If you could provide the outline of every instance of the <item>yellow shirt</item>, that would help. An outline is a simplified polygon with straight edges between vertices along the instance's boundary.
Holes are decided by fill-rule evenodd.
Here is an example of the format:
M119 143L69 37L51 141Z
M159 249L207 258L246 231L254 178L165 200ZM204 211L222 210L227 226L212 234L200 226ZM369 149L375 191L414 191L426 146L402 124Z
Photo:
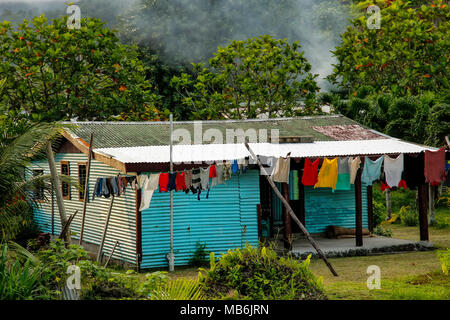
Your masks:
M335 189L338 175L338 164L337 162L338 158L335 158L331 160L327 158L324 159L324 160L321 168L318 175L318 181L314 186L314 188L325 188L329 187L333 189Z

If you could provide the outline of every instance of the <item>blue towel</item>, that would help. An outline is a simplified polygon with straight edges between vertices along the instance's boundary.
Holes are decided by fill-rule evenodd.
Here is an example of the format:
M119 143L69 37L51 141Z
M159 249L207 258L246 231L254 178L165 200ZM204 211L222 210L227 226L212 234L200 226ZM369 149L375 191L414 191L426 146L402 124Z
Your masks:
M381 167L383 163L384 157L385 156L381 156L381 157L374 161L367 157L365 157L364 167L362 172L361 181L366 184L370 186L375 181L380 179L381 173Z
M235 174L239 172L239 167L238 162L237 160L233 160L232 167L231 167L233 175L234 174Z

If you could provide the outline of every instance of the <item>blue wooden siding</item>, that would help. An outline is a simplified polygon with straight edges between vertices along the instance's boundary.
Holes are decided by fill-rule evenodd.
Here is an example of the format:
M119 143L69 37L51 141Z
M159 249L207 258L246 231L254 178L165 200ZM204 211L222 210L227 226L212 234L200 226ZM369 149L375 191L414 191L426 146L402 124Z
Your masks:
M259 196L258 170L248 170L245 174L235 175L223 185L218 185L210 190L209 196L206 200L206 192L202 192L200 202L193 193L174 192L174 243L175 265L187 265L194 252L198 241L205 243L207 251L213 251L218 255L234 248L241 247L247 242L254 246L258 246L257 215L257 205L260 201ZM166 257L170 250L170 193L161 193L156 191L153 196L150 208L142 211L142 248L143 254L141 268L168 267L168 261Z

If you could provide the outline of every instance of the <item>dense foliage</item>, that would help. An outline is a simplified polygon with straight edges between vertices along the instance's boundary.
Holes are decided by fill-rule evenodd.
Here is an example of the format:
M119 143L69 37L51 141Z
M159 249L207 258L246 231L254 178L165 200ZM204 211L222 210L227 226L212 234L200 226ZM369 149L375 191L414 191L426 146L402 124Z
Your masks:
M31 207L38 205L38 201L48 199L48 193L51 188L50 180L50 176L45 174L34 176L29 166L31 159L45 155L41 142L47 139L51 139L56 131L55 125L43 123L31 126L26 123L20 122L17 123L8 119L0 123L1 136L0 145L0 240L11 240L21 233L23 235L30 231L30 236L33 235L33 227ZM41 193L42 199L34 199L32 190L41 189ZM61 177L70 183L71 181L65 177Z
M6 21L0 24L0 54L2 58L0 62L0 78L6 78L6 83L0 98L4 105L1 111L9 117L26 117L35 121L45 121L68 120L75 118L79 120L99 120L119 118L138 120L151 120L157 118L157 112L154 103L157 98L152 91L152 86L145 78L146 68L138 58L137 48L121 44L113 31L107 29L99 19L91 18L81 20L81 28L69 30L66 24L67 16L48 22L44 16L38 16L31 21L25 21L15 28L11 23Z
M409 95L397 97L389 93L378 94L372 86L361 86L350 99L342 99L339 95L326 93L320 96L319 101L322 103L331 105L334 112L340 113L362 124L379 131L395 137L419 143L425 143L429 145L441 146L445 143L444 136L450 132L450 94L429 92L425 92L415 96Z
M449 57L450 47L450 7L441 0L429 1L427 5L418 6L415 2L396 0L382 3L381 14L382 20L381 29L369 29L366 24L368 19L365 15L353 20L351 25L342 36L342 42L333 52L338 60L333 73L330 79L349 91L354 92L364 85L369 85L375 88L377 92L388 92L398 96L409 94L417 94L423 91L430 91L437 92L450 89L448 78L450 71Z
M275 251L267 247L254 248L248 245L243 249L230 250L216 263L212 256L210 269L202 280L207 297L214 298L214 297L246 299L258 299L297 300L326 299L323 290L321 280L316 278L309 269L310 257L303 261L290 257L278 257Z
M301 50L301 46L296 42L290 45L286 40L275 39L267 35L242 41L232 41L227 47L220 47L214 57L210 59L208 67L201 64L195 65L195 77L183 73L180 77L174 77L173 83L183 97L183 103L189 108L193 108L193 117L197 119L240 119L255 118L262 115L270 117L310 114L314 112L314 97L318 88L315 80L317 76L310 73L311 67ZM301 105L302 100L305 105Z

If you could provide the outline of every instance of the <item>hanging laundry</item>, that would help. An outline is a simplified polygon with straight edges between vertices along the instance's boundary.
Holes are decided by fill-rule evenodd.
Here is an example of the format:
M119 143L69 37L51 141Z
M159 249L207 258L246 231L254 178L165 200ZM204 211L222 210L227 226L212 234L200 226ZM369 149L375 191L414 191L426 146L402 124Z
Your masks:
M108 198L113 195L112 191L111 178L103 178L104 180L102 184L102 195L106 198Z
M200 169L198 168L194 169L192 169L192 176L191 185L191 189L193 193L197 193L197 191L200 187L201 183L200 174Z
M200 178L201 182L200 182L202 191L203 190L205 190L209 189L209 180L210 170L210 166L206 168L200 168Z
M426 150L425 153L425 172L424 170L425 177L425 181L430 184L434 186L438 185L442 181L446 180L445 165L445 151L446 147L445 146L440 149L436 151L432 151Z
M450 187L450 160L446 160L445 168L446 172L446 176L447 176L446 180L444 184L446 187Z
M119 175L117 178L117 183L119 192L119 196L120 195L124 193L124 189L122 177Z
M192 170L186 170L184 171L185 175L185 184L186 188L185 190L186 194L189 193L189 192L191 188L192 174Z
M185 173L184 171L182 172L178 172L176 176L176 191L185 191L186 189Z
M406 183L409 189L414 190L420 185L425 184L424 165L424 152L422 152L417 155L409 154L404 154L404 162L403 179Z
M212 177L211 183L211 187L213 187L219 184L223 184L224 183L223 174L223 164L221 163L216 165L215 164L216 176L217 177Z
M232 173L235 174L239 172L239 167L238 160L233 160L231 168Z
M289 156L286 158L280 157L277 161L272 175L271 177L274 182L289 183L290 162L290 158Z
M176 189L176 180L177 172L172 172L174 173L169 173L169 183L168 181L167 191L177 190Z
M338 174L337 179L336 186L335 190L351 190L350 177L350 171L351 171L348 157L339 157L338 160Z
M223 164L223 178L224 180L228 180L231 179L231 166L230 161L229 163L228 161Z
M93 201L95 196L97 197L101 197L102 193L102 185L103 179L101 178L97 178L96 183L94 187L93 193L92 196L92 201Z
M318 180L316 184L315 183L314 188L325 188L330 187L328 188L336 189L336 186L338 174L338 158L331 159L331 160L327 158L324 158L323 163L318 175Z
M209 178L213 178L217 177L217 170L216 165L212 164L210 167L209 174Z
M320 158L317 158L313 163L309 158L305 158L304 168L301 182L302 182L303 185L308 186L313 186L317 183L318 177L318 167L320 162Z
M384 157L382 156L376 160L374 161L370 159L370 158L366 156L365 159L363 171L361 177L361 181L365 183L365 184L369 186L373 184L373 182L380 179L381 171L381 167L383 163Z
M387 188L399 187L400 183L402 179L402 174L404 167L404 157L402 153L396 158L392 158L384 154L384 169L386 185ZM404 185L403 183L400 185Z
M159 179L159 192L167 192L168 190L169 177L169 173L161 173Z
M350 172L350 184L354 184L357 173L357 172L360 167L361 162L360 157L356 157L352 158L350 156L349 160Z
M242 158L244 159L239 159L238 162L239 171L243 173L245 173L248 167L248 159Z
M116 196L120 196L118 184L118 178L116 177L112 177L110 178L111 184L111 188L112 186L111 193L112 195Z
M275 157L273 157L259 156L259 159L265 170L265 172L261 169L260 171L260 175L266 175L265 173L266 171L269 176L273 175L272 174L276 163L277 162Z
M154 191L158 188L160 175L159 173L157 174L151 174L150 177L145 176L143 179L145 180L141 189L141 202L140 206L139 211L142 211L150 207L150 204Z

